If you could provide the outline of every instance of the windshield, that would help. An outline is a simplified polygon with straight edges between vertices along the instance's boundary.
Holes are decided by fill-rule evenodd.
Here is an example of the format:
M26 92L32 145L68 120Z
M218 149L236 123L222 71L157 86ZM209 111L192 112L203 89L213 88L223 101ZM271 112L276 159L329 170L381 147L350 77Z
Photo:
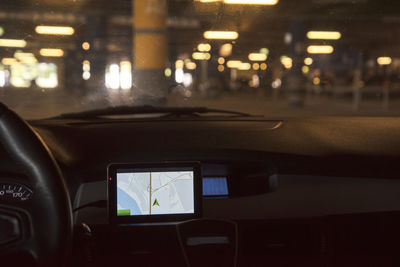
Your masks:
M0 5L0 100L29 120L116 106L141 106L146 105L176 107L205 107L265 115L271 117L322 115L371 115L376 116L400 114L399 100L400 92L400 55L397 38L400 21L400 2L383 0L133 0L1 0Z

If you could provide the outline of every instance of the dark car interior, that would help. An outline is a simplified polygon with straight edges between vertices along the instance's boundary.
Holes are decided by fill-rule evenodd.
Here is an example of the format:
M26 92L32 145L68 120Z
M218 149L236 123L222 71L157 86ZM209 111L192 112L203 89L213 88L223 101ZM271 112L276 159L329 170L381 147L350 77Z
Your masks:
M267 121L264 117L222 116L209 117L199 116L169 117L164 119L81 117L56 118L26 122L2 104L0 117L1 163L1 257L15 264L28 263L43 266L111 266L129 264L133 266L399 266L398 241L400 233L397 227L400 219L398 196L400 182L397 178L399 146L396 141L400 129L396 118L377 119L355 118L344 121L339 117ZM229 191L217 196L201 196L202 212L198 218L187 220L114 224L108 220L107 166L113 163L141 163L200 162L203 183L206 177L226 177Z
M400 267L400 1L386 0L29 0L0 0L0 267L167 267L313 267Z

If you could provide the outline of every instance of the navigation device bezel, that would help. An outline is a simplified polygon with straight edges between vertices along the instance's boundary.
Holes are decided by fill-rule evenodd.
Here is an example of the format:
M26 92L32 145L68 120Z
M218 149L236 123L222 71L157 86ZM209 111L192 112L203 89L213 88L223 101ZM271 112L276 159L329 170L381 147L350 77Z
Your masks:
M108 212L109 222L112 224L125 224L136 223L159 222L165 222L189 220L191 219L198 218L202 215L202 185L201 166L199 162L165 162L161 163L136 163L110 164L108 167L107 183L108 187ZM194 213L188 214L176 214L154 215L141 215L121 216L117 216L117 172L140 171L177 171L188 168L192 169L194 178Z

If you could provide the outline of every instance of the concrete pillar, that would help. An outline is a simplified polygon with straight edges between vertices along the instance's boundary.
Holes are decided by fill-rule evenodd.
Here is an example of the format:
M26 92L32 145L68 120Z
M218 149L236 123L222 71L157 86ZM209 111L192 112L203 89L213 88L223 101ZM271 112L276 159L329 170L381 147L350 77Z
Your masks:
M167 17L167 0L133 0L133 19L134 37L133 46L133 92L134 105L141 105L147 104L156 105L162 105L166 103L167 91L167 83L164 72L168 58L167 35L166 19Z

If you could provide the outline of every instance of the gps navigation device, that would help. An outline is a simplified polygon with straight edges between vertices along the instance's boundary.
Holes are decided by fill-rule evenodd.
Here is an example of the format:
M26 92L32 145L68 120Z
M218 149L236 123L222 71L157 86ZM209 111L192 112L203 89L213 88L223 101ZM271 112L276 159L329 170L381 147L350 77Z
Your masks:
M121 164L113 164L108 167L108 210L110 222L120 224L128 223L147 222L179 221L196 218L200 216L202 207L201 203L202 189L200 168L200 164L195 162L180 162L176 163L161 163Z

